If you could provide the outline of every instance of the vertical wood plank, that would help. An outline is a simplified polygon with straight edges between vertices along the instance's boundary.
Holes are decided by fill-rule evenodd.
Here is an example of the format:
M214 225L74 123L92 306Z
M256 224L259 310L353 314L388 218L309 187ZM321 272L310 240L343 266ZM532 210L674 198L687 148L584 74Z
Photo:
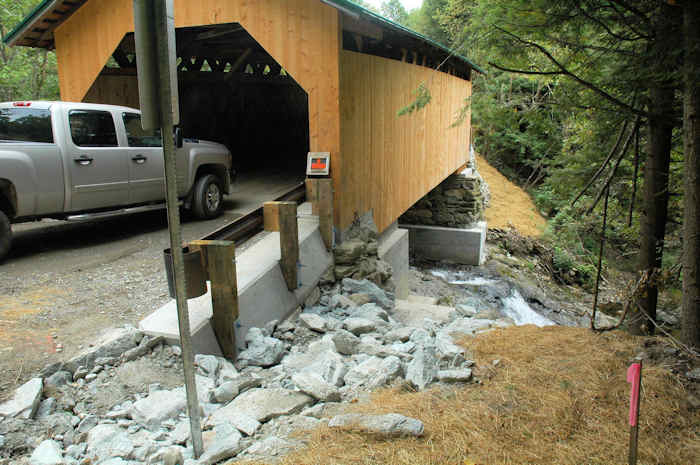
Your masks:
M327 178L317 179L316 190L317 196L320 233L326 246L327 250L331 250L333 246L333 183L332 179Z
M279 231L279 207L278 202L265 202L263 205L263 214L264 230L270 232L274 232Z
M230 241L193 241L190 245L194 247L199 247L210 280L213 314L211 323L222 352L227 359L236 360L235 327L235 321L239 316L238 307L237 283L235 259L235 244Z
M294 202L278 202L279 216L279 223L280 245L281 254L280 265L289 290L292 291L298 287L297 267L299 260L298 226L297 217L297 204Z

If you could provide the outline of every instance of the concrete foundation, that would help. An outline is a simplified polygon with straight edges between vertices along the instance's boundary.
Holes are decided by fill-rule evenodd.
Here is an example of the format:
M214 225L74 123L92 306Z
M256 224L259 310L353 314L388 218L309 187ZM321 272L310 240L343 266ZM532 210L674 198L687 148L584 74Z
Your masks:
M397 299L404 299L408 298L409 288L409 232L405 229L398 228L398 223L394 222L389 228L382 233L378 239L378 257L391 265L393 272L393 279L396 286L395 294Z
M288 290L279 265L280 255L279 232L263 233L263 237L236 257L237 278L239 301L239 317L236 323L236 338L238 351L245 349L245 335L250 327L262 327L271 320L282 320L294 311L317 285L321 275L332 263L332 255L326 249L319 231L318 217L311 215L311 205L307 203L299 207L299 220L300 268L299 273L300 287L293 292ZM191 333L195 352L221 355L210 322L212 311L210 293L188 301ZM139 328L146 334L165 337L169 343L179 343L179 331L175 301L174 299L141 321Z
M470 265L481 265L485 259L486 222L482 221L469 228L452 228L436 226L410 225L401 224L401 228L409 229L409 244L410 252L417 257L435 260L443 260Z

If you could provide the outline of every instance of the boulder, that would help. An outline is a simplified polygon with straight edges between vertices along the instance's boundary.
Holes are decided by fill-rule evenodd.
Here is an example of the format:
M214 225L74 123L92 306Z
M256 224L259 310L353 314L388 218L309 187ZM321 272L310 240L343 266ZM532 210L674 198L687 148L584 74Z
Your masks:
M88 370L95 366L96 359L104 357L110 357L119 358L122 354L130 349L137 347L143 336L141 332L132 327L125 327L112 329L99 338L93 346L75 356L65 363L65 369L73 373L79 367L84 365Z
M455 370L442 370L438 371L437 376L438 380L442 382L450 383L459 382L467 382L471 380L472 376L472 370L465 368L467 369Z
M194 359L197 370L199 374L205 376L216 379L219 368L219 360L215 355L196 354Z
M458 318L448 325L448 326L443 330L449 334L455 334L473 335L480 331L490 328L494 322L490 319L470 318Z
M293 442L276 436L271 436L256 442L247 449L245 451L246 456L258 457L262 458L277 457L288 453L297 447L298 443Z
M73 376L69 371L61 370L56 372L44 380L44 384L47 386L56 387L60 387L73 381Z
M416 328L405 326L403 327L395 328L388 332L384 335L385 339L389 342L396 342L398 341L403 342L407 342Z
M313 331L321 333L325 333L328 328L326 319L316 314L312 313L301 313L298 318L300 323L305 327Z
M120 427L114 424L100 424L95 427L88 433L87 442L87 450L86 454L90 456L96 456L100 460L116 457L128 458L134 449L134 445L127 432Z
M40 444L33 452L29 460L31 465L63 465L64 463L61 446L58 442L51 440L43 440Z
M391 437L400 436L413 436L418 437L423 435L424 431L424 424L419 420L398 414L392 413L383 415L347 414L339 415L332 418L329 422L329 427L334 428L343 428L387 436Z
M298 412L304 407L314 401L311 397L303 393L281 388L273 388L267 389L257 388L242 393L231 402L224 407L214 412L208 421L212 424L221 423L220 419L236 413L244 414L260 422L264 422L276 417L283 415L287 415Z
M336 246L333 251L336 265L352 265L367 252L367 244L363 241L359 239L355 239L351 240L347 240Z
M251 328L246 335L246 341L249 343L247 349L239 354L239 359L247 361L249 365L255 366L268 367L279 363L284 353L284 345L281 340L268 336L264 336L259 328Z
M374 332L377 330L378 323L376 321L363 318L350 317L344 320L343 325L347 330L357 336L357 335Z
M365 304L370 303L370 297L368 294L364 293L356 293L348 296L348 299L353 302L356 306L360 306Z
M155 391L146 397L139 400L134 403L130 410L131 417L137 422L150 430L154 431L160 426L163 421L176 418L181 412L185 411L186 405L186 398L184 389L179 389Z
M434 346L427 346L417 349L413 355L413 360L408 363L406 370L406 379L413 387L422 390L437 378L438 364Z
M199 459L199 465L212 465L235 456L240 452L242 448L240 444L241 434L235 431L222 437L217 437L216 441L211 446L207 447L202 455Z
M369 280L355 280L348 278L343 278L342 283L344 292L351 294L362 293L368 295L370 300L386 310L391 310L394 306L394 301L385 291Z
M43 387L43 380L40 378L33 378L15 390L14 395L10 400L0 404L0 418L5 417L18 417L26 419L33 418L40 404Z
M333 385L327 382L321 375L308 370L296 373L292 376L292 380L299 390L304 393L309 395L318 400L326 402L329 401L335 402L340 401L340 394L337 388Z
M347 309L356 307L357 303L349 298L341 294L333 294L330 300L330 309L336 309L338 308L343 309Z
M337 351L341 354L347 355L351 355L357 353L360 341L358 337L348 331L340 329L336 331L332 334L332 339L335 345Z
M396 357L392 356L385 358L373 356L354 367L343 377L346 384L356 387L363 386L371 389L385 385L397 377L401 375L402 369L400 360Z

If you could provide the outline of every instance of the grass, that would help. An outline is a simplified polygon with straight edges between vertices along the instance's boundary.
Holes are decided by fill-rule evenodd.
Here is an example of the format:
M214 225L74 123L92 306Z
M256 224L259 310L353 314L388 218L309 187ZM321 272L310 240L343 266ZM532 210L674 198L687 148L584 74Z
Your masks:
M439 387L416 393L397 387L376 392L369 403L352 405L351 411L378 413L395 412L423 420L426 433L423 438L383 439L360 433L322 428L311 432L307 447L286 457L281 463L291 465L472 464L627 464L629 386L626 382L626 370L641 341L618 331L599 335L582 328L524 326L493 331L464 342L477 360L475 371L482 383L450 388ZM688 409L684 388L666 367L649 363L644 366L639 443L639 464L692 464L700 462L700 412ZM501 360L495 367L491 362Z

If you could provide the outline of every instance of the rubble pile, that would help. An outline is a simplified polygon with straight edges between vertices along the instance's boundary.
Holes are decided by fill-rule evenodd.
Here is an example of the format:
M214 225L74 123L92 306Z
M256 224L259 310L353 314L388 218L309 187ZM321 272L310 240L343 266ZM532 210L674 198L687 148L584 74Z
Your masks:
M465 316L476 312L455 310L446 321L425 320L409 327L394 317L394 296L369 280L345 279L316 291L321 297L284 322L270 322L266 327L249 330L246 339L247 347L234 363L213 355L196 355L196 381L203 422L205 454L197 460L193 459L184 385L157 381L141 388L125 389L130 380L125 374L143 370L146 362L173 373L174 379L182 380L179 347L165 345L160 338L149 338L133 328L121 328L110 333L103 341L68 362L47 367L41 375L18 388L13 398L0 405L0 464L126 465L147 463L156 464L211 465L232 458L273 460L304 444L292 431L309 430L323 424L392 436L423 435L423 423L400 415L363 415L343 413L346 404L365 398L370 390L397 383L424 390L435 383L460 383L472 381L470 356L454 339L511 323Z

